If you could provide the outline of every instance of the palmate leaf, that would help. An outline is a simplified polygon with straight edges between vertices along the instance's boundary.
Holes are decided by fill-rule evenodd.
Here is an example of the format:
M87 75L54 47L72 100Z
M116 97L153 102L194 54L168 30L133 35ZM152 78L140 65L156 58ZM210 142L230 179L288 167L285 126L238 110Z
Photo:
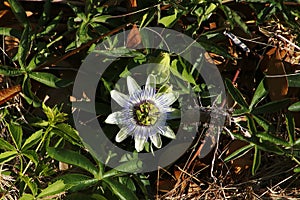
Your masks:
M167 16L160 18L160 13L159 16L158 23L162 24L166 27L168 27L166 28L170 27L177 21L178 17L178 11L175 7L174 9L174 13L168 16Z
M31 72L30 74L29 72L29 77L33 79L50 87L56 88L65 87L73 83L71 82L66 82L66 81L59 78L52 74L44 72Z
M35 197L31 194L27 194L25 192L19 200L35 200Z
M287 130L289 137L289 144L292 145L294 144L295 140L295 122L293 116L292 117L291 113L287 113L286 116L286 122Z
M18 30L12 28L4 27L0 27L0 35L5 36L10 36L20 39L22 34L22 32Z
M300 101L298 102L297 102L293 104L290 106L289 106L288 110L291 111L296 112L300 111Z
M6 150L16 150L15 147L5 140L1 138L0 139L0 149L8 151Z
M65 139L69 142L75 145L82 146L80 137L79 136L77 131L69 125L64 123L59 123L61 124L58 124L54 127L53 128L51 132L58 135L63 138Z
M2 164L7 162L13 159L17 156L18 152L15 150L11 150L13 151L7 151L3 153L0 154L0 164Z
M96 177L98 176L98 171L94 164L87 158L79 153L74 151L64 149L49 147L48 146L47 151L50 157L61 162L67 163L81 168L84 169L92 174Z
M300 87L300 72L299 74L295 74L291 76L289 76L287 77L288 81L288 86L291 87Z
M115 168L108 171L103 175L103 178L113 177L114 176L121 175L131 172L129 173L134 173L139 172L142 168L142 161L138 160L139 159L135 159L126 162L120 165Z
M37 131L30 136L30 137L26 139L22 146L22 150L27 150L36 144L41 138L43 134L44 133L42 129L38 131Z
M254 156L253 160L252 169L252 175L255 175L261 163L261 153L260 149L256 146L255 147Z
M41 192L37 197L39 198L48 197L50 196L59 194L64 192L65 190L66 192L66 184L64 184L63 180L59 180L51 184L46 188L41 191Z
M281 145L285 147L289 147L290 146L289 142L285 141L285 140L278 137L269 133L265 132L259 132L255 135L258 137L264 140L271 142L273 144L277 145Z
M246 33L249 33L248 27L247 25L238 14L227 6L223 5L222 4L221 8L225 14L231 25L232 30L236 24L237 25Z
M255 114L259 115L257 114L273 113L277 112L285 108L289 105L290 101L290 99L283 99L281 100L273 101L258 107L254 108L251 113Z
M134 193L127 187L119 182L111 178L105 178L107 179L103 179L103 180L109 187L113 193L114 194L120 199L123 200L129 200L127 199L134 200L138 200L138 199Z
M29 105L33 104L34 107L40 107L41 103L37 96L32 92L31 88L31 84L30 80L27 75L28 74L26 74L23 80L22 89L22 90L24 94L23 96L25 100L26 100Z
M268 93L268 91L266 89L264 78L260 83L255 91L254 95L250 104L249 109L252 110L252 108L262 100Z
M24 71L19 69L14 68L7 66L2 65L1 67L0 65L0 74L1 74L5 76L19 76L24 74Z
M14 122L11 122L7 124L8 129L14 143L17 149L21 149L21 148L23 133L22 129L20 125L14 124Z
M262 117L258 115L252 115L253 118L258 125L262 127L265 131L269 132L275 129L274 128L272 125L272 123L271 123Z
M63 181L66 186L66 190L67 189L72 192L78 191L92 186L99 182L99 180L82 174L65 174L67 175L60 176L58 179Z
M241 157L246 154L249 150L250 150L255 146L252 144L248 144L250 145L247 145L237 150L232 153L227 157L224 160L224 162L228 162L228 161L236 159Z
M19 46L18 47L18 53L17 55L20 66L23 71L26 67L26 59L30 51L30 42L31 44L30 36L31 38L30 30L30 26L28 25L26 25L22 34Z
M21 24L23 24L23 26L29 26L29 21L26 15L26 13L22 6L21 5L18 0L8 0L8 1L13 12L16 17Z
M240 91L236 88L234 86L230 80L229 79L225 79L225 83L226 87L227 88L229 93L234 100L244 109L248 109L248 105L244 98L243 97Z
M22 181L23 181L27 184L31 191L33 195L37 195L38 189L38 187L36 183L32 181L32 179L27 176L23 175L18 176L20 177Z

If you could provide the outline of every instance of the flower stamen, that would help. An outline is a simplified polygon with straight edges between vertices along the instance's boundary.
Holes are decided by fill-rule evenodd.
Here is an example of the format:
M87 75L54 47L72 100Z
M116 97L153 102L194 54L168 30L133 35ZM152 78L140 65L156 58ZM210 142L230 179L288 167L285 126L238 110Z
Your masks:
M134 117L136 121L137 124L143 126L147 126L154 125L157 121L160 115L159 109L157 108L153 102L148 101L144 101L134 106Z

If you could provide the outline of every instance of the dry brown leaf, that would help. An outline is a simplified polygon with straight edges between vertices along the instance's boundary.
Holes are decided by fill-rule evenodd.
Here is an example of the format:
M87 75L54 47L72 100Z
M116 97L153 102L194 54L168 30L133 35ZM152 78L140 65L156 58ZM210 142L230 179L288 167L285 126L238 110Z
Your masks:
M132 8L136 8L137 6L137 1L135 0L130 0L130 3Z
M276 53L271 54L271 52L268 52L267 55L271 55L271 56L268 60L266 67L266 71L267 79L266 78L268 89L269 89L269 93L271 100L279 100L285 98L288 92L288 83L284 66L279 48L277 48L275 52ZM273 52L273 49L270 50Z
M12 98L14 97L21 92L21 85L15 85L17 86L13 86L9 88L0 90L0 105L6 102Z
M142 39L138 28L136 24L134 24L131 30L128 35L127 40L127 44L125 45L129 48L134 48L138 46L140 44L141 44Z
M8 1L4 1L4 3L3 4L8 7L10 7L10 3L9 5Z
M0 10L0 19L4 16L10 12L7 10Z
M166 179L162 180L159 180L158 184L159 184L158 190L161 192L170 192L174 187L176 182L173 180Z

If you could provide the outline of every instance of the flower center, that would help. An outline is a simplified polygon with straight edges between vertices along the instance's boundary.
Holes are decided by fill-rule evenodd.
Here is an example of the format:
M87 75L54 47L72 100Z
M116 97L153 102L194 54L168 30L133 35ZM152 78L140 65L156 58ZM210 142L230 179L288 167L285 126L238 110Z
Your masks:
M137 124L144 126L147 126L154 125L158 119L160 115L159 109L152 103L152 102L146 101L143 102L138 104L134 106L134 117L137 122Z

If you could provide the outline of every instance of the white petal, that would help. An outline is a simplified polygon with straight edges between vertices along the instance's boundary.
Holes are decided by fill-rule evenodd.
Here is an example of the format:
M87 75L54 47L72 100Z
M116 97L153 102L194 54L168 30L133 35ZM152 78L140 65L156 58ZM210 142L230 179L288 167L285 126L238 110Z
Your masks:
M146 90L150 90L151 88L155 88L156 86L156 77L154 75L150 74L147 78L147 79L145 87Z
M127 85L130 96L131 95L136 92L141 90L140 86L139 86L135 80L130 76L128 76L127 79Z
M105 123L112 124L122 124L123 120L122 120L123 118L122 117L123 115L121 111L119 111L117 112L111 113L107 118L105 121Z
M135 136L134 141L135 139L135 148L137 151L138 152L142 151L144 148L145 143L147 138L138 136Z
M128 132L127 128L124 127L122 128L121 129L116 136L115 140L117 141L115 142L121 142L127 138L130 134Z
M160 148L161 148L162 144L161 138L159 133L155 133L157 134L150 136L150 140L151 140L155 147Z
M170 106L172 104L177 100L178 96L177 94L173 93L166 93L168 94L164 94L158 97L157 100L157 101L166 106Z
M110 93L112 98L117 102L120 106L125 107L129 100L129 97L126 95L119 92L115 90L112 90Z
M162 135L171 139L176 139L176 136L173 131L168 125L166 128L167 129L163 131L162 129L161 133Z

